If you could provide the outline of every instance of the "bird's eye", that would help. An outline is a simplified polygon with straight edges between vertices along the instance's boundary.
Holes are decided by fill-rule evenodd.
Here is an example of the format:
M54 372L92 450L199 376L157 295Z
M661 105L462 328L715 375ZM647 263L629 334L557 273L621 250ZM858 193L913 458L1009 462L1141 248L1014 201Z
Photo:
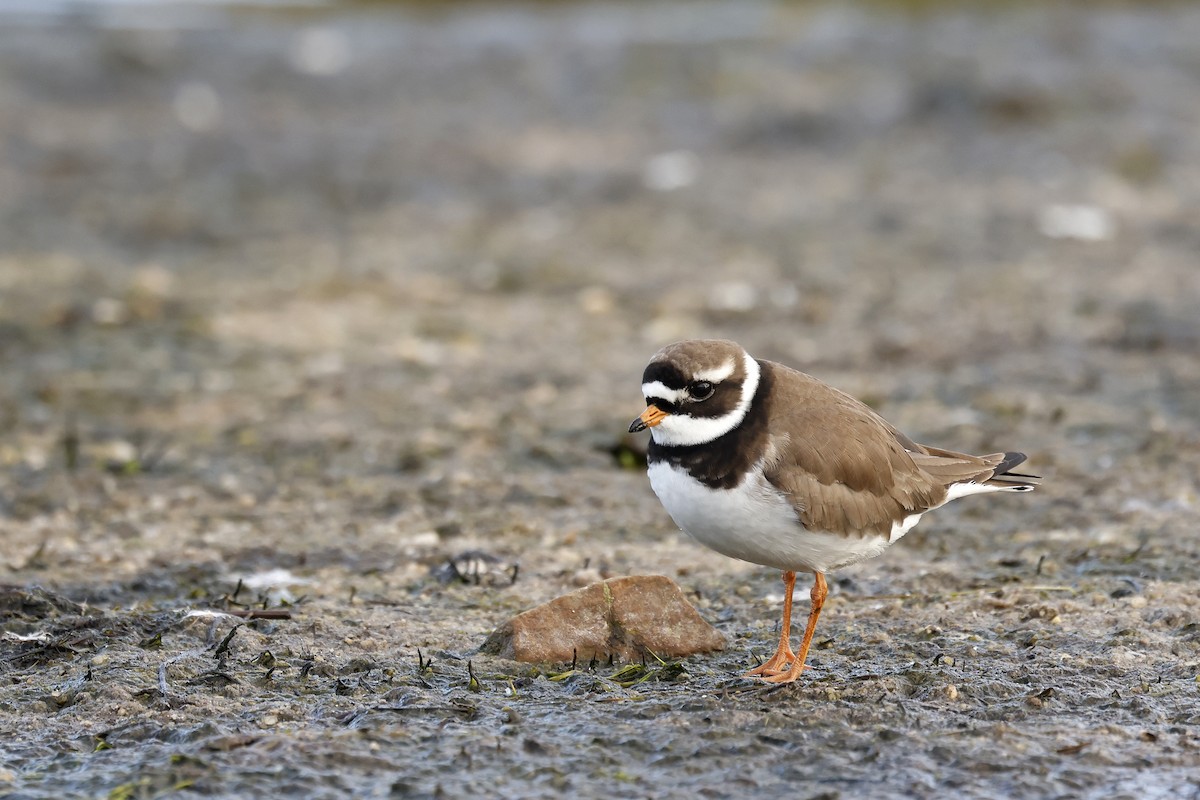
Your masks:
M688 393L693 400L701 401L707 399L712 396L715 390L713 384L707 381L698 381L689 385L687 389Z

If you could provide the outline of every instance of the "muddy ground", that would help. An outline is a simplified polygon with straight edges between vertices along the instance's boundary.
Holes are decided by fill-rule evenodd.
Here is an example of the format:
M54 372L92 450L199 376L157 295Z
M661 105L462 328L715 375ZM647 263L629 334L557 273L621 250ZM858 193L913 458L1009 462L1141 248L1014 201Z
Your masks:
M1200 8L1190 4L1003 5L971 13L947 5L659 4L370 6L327 12L96 10L55 17L6 14L0 27L0 591L0 794L11 798L576 796L1001 797L1200 797L1200 267ZM884 557L835 574L809 671L798 684L772 689L737 677L772 651L781 597L777 574L707 552L674 530L624 441L645 359L668 340L727 336L861 396L916 439L962 450L1022 449L1047 483L1033 495L968 499L929 517ZM668 574L729 639L728 651L672 664L527 666L475 653L507 616L606 575ZM439 581L438 566L470 549L499 559L478 584ZM211 612L256 607L291 619L250 620Z

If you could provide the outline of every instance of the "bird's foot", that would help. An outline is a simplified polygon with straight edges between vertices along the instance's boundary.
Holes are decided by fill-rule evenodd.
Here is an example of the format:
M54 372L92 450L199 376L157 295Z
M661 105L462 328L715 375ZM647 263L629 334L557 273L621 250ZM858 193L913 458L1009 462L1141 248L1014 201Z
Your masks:
M770 680L777 676L789 673L789 666L794 663L797 657L789 648L781 648L769 659L759 666L746 672L744 677L759 677Z
M805 664L798 664L793 662L791 669L778 671L772 674L762 676L764 681L777 684L782 684L794 682L798 679L803 671L812 668Z

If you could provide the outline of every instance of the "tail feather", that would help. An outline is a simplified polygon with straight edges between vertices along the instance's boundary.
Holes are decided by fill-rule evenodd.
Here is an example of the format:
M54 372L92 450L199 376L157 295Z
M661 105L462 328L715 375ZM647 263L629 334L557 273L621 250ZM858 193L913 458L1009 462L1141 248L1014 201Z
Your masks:
M924 445L913 444L914 449L906 447L909 455L920 469L943 484L948 489L948 498L953 499L971 494L999 491L1030 491L1040 483L1042 477L1009 471L1026 460L1026 455L1019 452L1007 452L976 456Z
M1013 468L1026 461L1026 456L1018 452L995 453L981 456L972 455L926 446L920 446L920 452L909 451L910 456L916 465L929 474L943 480L946 485L962 482L985 482L989 480L1006 476L1023 479L1037 479L1037 476L1029 476L1009 472Z
M1040 484L1041 476L1010 472L1012 468L1018 466L1026 460L1025 454L1017 452L1005 452L1001 461L994 468L992 477L984 481L984 485L994 487L998 490L1013 491L1030 491Z

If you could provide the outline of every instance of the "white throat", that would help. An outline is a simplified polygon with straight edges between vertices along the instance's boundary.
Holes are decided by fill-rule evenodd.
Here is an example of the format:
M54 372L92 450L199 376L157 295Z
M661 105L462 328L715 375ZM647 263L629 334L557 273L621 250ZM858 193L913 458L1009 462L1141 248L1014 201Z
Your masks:
M746 377L742 384L739 402L733 410L719 417L694 417L683 414L672 414L663 419L661 423L651 429L651 436L657 444L667 446L687 446L708 443L726 434L741 424L749 410L759 385L761 372L760 365L747 353L743 353L743 361Z

